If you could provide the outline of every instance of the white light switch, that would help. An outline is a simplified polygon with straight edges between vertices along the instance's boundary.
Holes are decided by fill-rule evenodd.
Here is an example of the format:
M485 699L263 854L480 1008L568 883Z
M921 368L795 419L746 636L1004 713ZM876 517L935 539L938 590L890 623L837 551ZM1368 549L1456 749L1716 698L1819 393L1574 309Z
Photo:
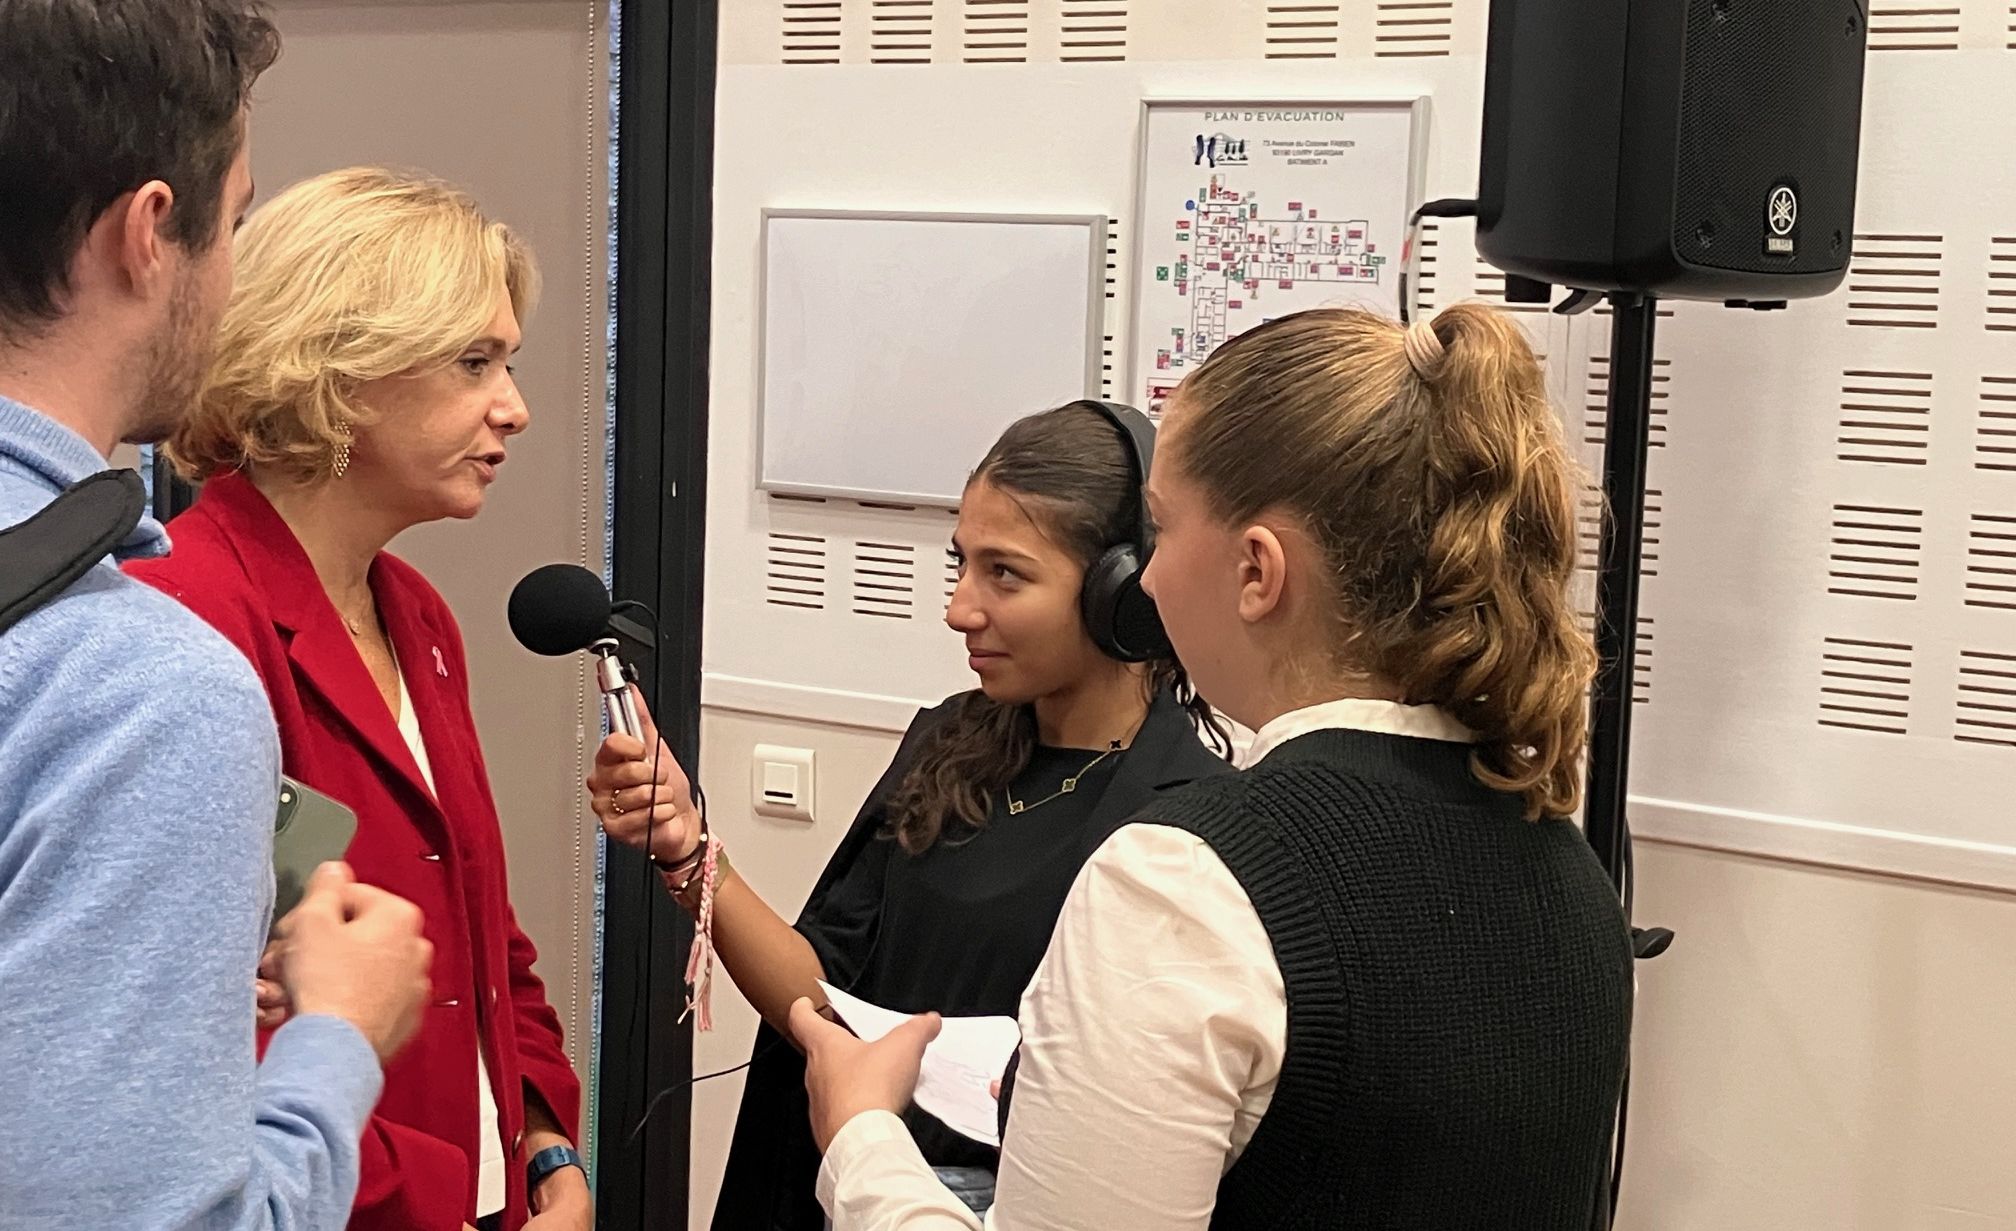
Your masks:
M813 820L814 756L813 750L758 744L752 756L752 794L755 810L759 815L809 822Z

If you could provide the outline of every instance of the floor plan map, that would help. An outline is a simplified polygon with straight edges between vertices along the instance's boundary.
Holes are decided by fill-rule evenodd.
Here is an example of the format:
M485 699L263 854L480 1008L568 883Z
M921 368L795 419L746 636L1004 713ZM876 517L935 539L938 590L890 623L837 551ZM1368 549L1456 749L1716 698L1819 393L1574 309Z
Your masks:
M1190 370L1228 339L1273 317L1316 306L1364 305L1391 312L1397 308L1397 278L1406 203L1408 135L1403 111L1397 134L1377 131L1357 112L1273 109L1260 111L1203 110L1158 129L1151 109L1138 235L1132 396L1152 412ZM1394 168L1389 185L1356 172L1375 156Z
M1175 223L1180 254L1173 266L1157 265L1157 282L1174 282L1174 292L1191 300L1189 327L1171 335L1157 352L1157 370L1169 371L1184 355L1208 353L1238 329L1231 327L1231 316L1260 306L1268 289L1285 293L1307 283L1344 283L1359 287L1379 285L1387 258L1368 237L1369 223L1363 219L1333 221L1299 201L1284 202L1272 210L1227 185L1225 175L1213 173L1189 214Z

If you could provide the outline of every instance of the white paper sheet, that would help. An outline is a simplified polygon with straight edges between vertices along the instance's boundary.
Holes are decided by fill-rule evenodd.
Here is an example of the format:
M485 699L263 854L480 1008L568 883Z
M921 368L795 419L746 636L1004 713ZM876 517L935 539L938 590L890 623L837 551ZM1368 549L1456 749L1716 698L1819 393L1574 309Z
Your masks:
M1020 1041L1019 1030L1013 1018L991 1015L987 1017L944 1017L940 1035L925 1049L914 1099L916 1105L959 1133L989 1146L999 1147L997 1104L990 1087L1000 1078ZM883 1008L821 982L820 986L835 1011L853 1033L866 1041L879 1040L911 1016Z

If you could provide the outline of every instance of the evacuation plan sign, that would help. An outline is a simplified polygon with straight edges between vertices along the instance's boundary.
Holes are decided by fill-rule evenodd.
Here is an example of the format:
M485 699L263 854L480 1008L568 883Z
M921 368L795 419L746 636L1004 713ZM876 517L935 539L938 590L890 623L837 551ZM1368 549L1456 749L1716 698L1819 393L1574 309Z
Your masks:
M1175 385L1226 340L1275 317L1318 306L1364 306L1397 315L1401 256L1412 193L1414 109L1406 104L1304 104L1268 106L1151 103L1145 110L1137 212L1130 401L1154 413Z

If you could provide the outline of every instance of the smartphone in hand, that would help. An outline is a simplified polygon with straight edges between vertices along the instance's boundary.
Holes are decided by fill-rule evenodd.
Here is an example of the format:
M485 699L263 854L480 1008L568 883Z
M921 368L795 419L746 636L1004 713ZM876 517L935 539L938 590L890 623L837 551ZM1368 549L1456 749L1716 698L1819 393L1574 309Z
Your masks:
M354 836L358 819L349 807L292 779L282 777L274 837L275 898L273 916L275 924L299 904L311 875L320 864L343 859Z

